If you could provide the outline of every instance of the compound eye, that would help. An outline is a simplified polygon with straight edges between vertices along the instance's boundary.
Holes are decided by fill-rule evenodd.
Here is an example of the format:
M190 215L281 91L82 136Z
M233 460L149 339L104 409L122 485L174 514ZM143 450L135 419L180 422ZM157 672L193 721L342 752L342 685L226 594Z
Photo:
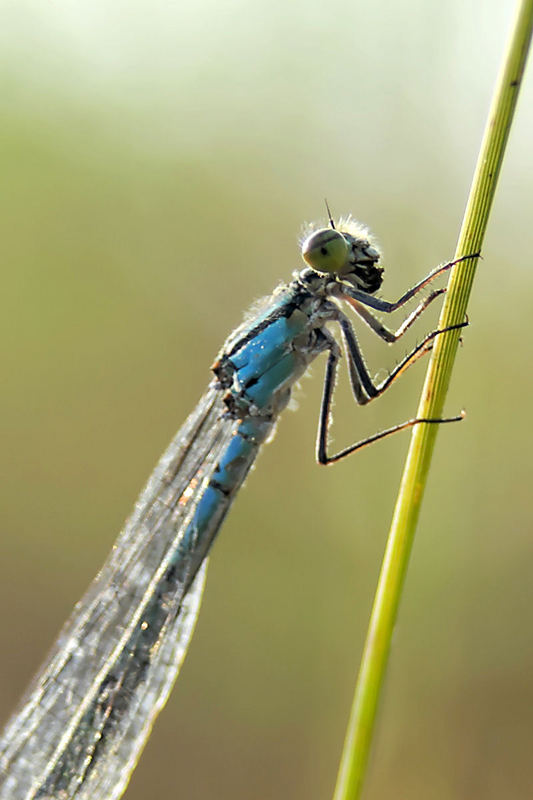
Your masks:
M309 266L321 273L338 273L346 270L348 265L349 247L346 239L338 230L326 228L315 232L306 239L302 246L302 256Z

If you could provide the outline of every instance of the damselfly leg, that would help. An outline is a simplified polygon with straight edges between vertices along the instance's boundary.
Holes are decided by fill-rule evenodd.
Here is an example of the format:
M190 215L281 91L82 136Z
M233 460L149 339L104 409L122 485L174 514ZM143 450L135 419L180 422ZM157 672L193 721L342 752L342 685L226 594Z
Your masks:
M396 331L391 331L362 304L358 301L348 297L346 299L352 308L381 339L388 343L395 343L410 327L424 310L438 297L446 292L445 287L432 292L411 312Z
M469 258L478 257L480 254L472 254L461 258L438 267L430 273L416 285L410 289L395 303L384 301L362 292L358 292L359 299L355 299L355 293L345 294L344 298L354 310L378 336L388 343L394 343L406 332L424 310L438 297L446 292L446 288L436 289L420 302L417 306L407 317L396 331L391 331L365 307L371 306L385 312L390 313L398 309L436 278L443 274L457 264ZM367 295L362 299L363 294Z
M391 313L399 309L404 305L436 278L443 274L457 264L466 260L480 257L479 253L469 254L453 261L440 266L436 268L407 291L395 302L386 301L360 289L356 289L343 285L342 294L345 299L351 298L380 312L387 313ZM420 307L414 310L417 317L427 306L435 298L430 295L430 299L422 302ZM444 290L440 290L439 294Z
M403 372L430 349L430 343L437 335L467 326L467 322L461 323L431 332L394 368L384 381L378 384L374 383L364 362L353 328L346 317L340 321L348 361L350 381L354 398L359 405L364 405L382 395ZM331 405L335 387L336 373L340 356L340 349L332 337L328 342L328 355L319 420L316 457L319 464L325 465L336 462L356 451L374 442L419 423L445 423L459 421L463 418L463 414L450 418L415 418L398 424L359 441L330 456L327 453L327 441L331 417Z
M376 383L372 378L365 363L353 326L345 315L340 314L338 318L342 333L348 365L352 393L358 405L365 405L383 394L401 374L419 358L430 350L432 341L438 334L467 326L466 322L431 332L411 351L404 357L381 383ZM397 302L389 302L362 291L350 288L343 291L344 297L355 311L381 339L389 343L395 342L402 336L418 317L445 289L435 290L416 307L395 332L391 331L365 307L369 306L385 313L391 313L405 304L430 283L460 261L474 257L470 255L438 267L401 296ZM328 337L328 357L319 420L316 455L318 463L325 465L336 462L367 445L421 422L436 423L459 421L462 415L451 418L428 419L416 418L401 423L357 442L332 455L327 455L327 442L331 416L331 405L335 387L336 375L341 349L332 337Z

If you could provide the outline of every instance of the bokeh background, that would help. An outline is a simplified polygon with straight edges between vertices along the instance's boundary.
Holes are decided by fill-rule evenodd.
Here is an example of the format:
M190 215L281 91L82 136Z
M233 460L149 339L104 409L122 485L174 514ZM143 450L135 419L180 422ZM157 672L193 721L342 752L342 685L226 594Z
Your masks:
M387 268L383 296L392 299L453 252L491 93L512 15L512 3L421 0L322 3L245 0L183 2L78 0L2 2L0 33L2 311L0 587L3 632L0 665L0 714L6 720L65 618L99 568L155 461L204 389L214 355L247 306L299 267L298 236L302 223L323 216L325 195L336 214L351 212L375 230ZM448 401L448 413L467 408L467 421L441 431L397 627L365 798L530 798L533 781L533 547L531 395L531 221L533 213L532 74L525 81L471 303L470 317ZM408 438L400 435L327 470L314 463L314 441L324 363L317 363L298 393L298 413L287 412L232 511L214 551L201 617L182 674L128 788L127 800L321 798L331 796L366 626ZM339 445L413 415L424 371L419 363L381 402L355 409L341 380L335 418ZM419 324L411 339L390 348L362 332L368 363L377 371L390 367L437 321L435 308Z

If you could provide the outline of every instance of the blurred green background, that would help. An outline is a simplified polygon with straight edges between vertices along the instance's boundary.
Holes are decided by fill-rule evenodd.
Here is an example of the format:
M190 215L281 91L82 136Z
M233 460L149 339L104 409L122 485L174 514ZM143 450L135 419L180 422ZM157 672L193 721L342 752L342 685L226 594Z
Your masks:
M351 212L375 230L388 269L382 295L392 300L430 268L452 256L493 84L512 14L512 3L448 1L300 3L201 0L195 3L86 0L4 1L1 26L2 324L0 603L4 628L0 675L0 714L6 719L67 615L97 571L158 457L205 387L213 357L248 305L299 268L297 240L302 222L323 216L326 195L336 215ZM401 609L365 798L522 798L531 797L533 729L531 370L532 75L524 85L474 293L447 410L468 409L467 421L441 431ZM327 470L314 463L314 441L324 363L318 363L297 394L299 413L287 412L233 509L215 548L199 624L181 676L128 788L127 800L322 798L331 796L364 634L408 438L400 435ZM424 368L418 364L380 403L354 409L342 380L335 415L335 442L340 445L413 415ZM418 325L411 339L390 348L361 332L371 368L390 368L436 322L436 307Z

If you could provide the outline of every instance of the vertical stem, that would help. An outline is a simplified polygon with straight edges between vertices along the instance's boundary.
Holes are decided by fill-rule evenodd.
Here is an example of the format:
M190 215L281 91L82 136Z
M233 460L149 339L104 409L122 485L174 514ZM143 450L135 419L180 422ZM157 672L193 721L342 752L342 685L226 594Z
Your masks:
M436 436L438 426L421 424L414 427L395 509L368 630L333 800L355 800L360 796L374 729L377 708L390 649L390 644ZM485 232L523 75L533 27L533 0L521 0L496 85L454 259L480 252ZM452 331L437 337L425 380L417 416L428 418L441 417L459 339L459 331ZM460 322L464 319L474 276L476 259L472 258L460 263L453 269L439 324L440 329Z

